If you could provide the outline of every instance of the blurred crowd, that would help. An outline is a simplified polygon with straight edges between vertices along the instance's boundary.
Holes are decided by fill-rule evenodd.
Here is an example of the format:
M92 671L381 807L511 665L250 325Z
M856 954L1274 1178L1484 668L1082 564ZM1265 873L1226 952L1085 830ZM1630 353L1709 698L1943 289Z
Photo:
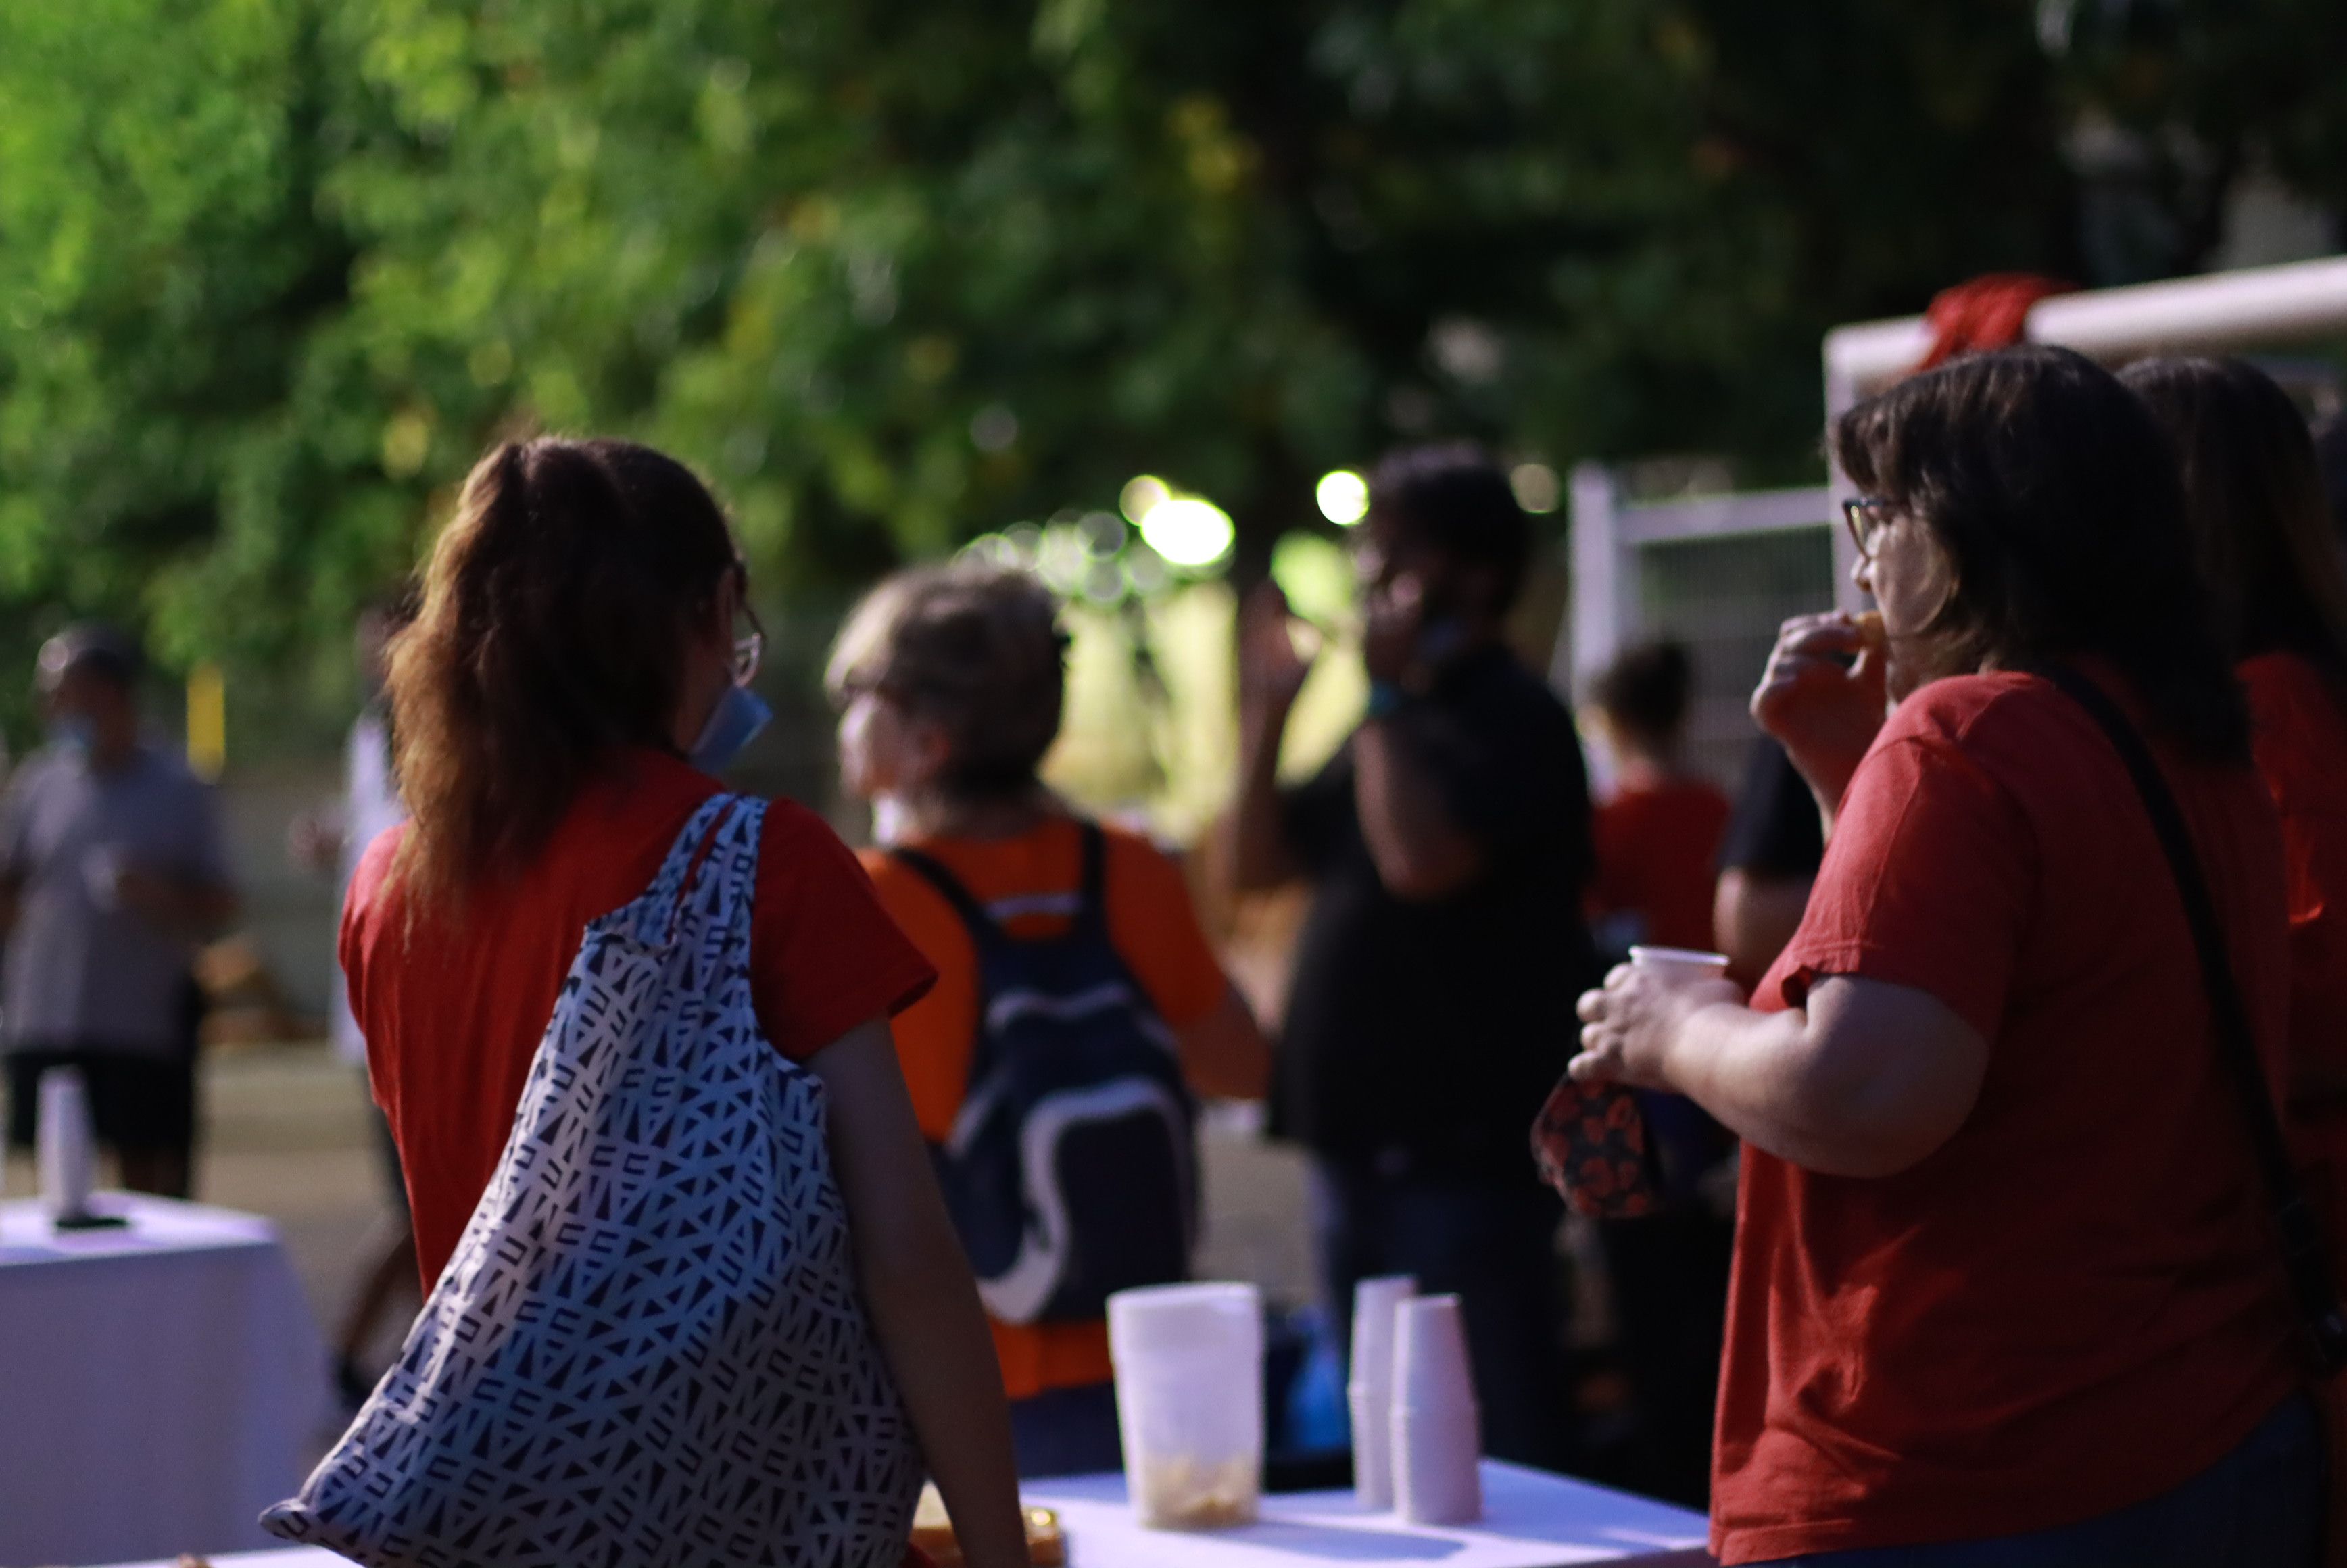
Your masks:
M1066 642L1053 595L1025 571L969 558L889 577L848 618L828 667L844 788L872 809L872 845L853 853L813 814L776 802L759 848L747 977L762 1037L823 1085L866 1311L972 1562L1016 1560L1013 1478L1114 1469L1121 1442L1104 1301L1115 1289L1184 1278L1197 1235L1200 1102L1267 1101L1270 1133L1306 1151L1324 1352L1343 1362L1359 1282L1399 1274L1460 1299L1487 1451L1706 1505L1726 1563L2311 1563L2326 1527L2332 1369L2347 1350L2332 1283L2347 1222L2347 548L2316 439L2286 394L2244 362L2153 358L2113 374L2063 350L1970 354L1893 384L1830 431L1866 612L1788 621L1750 703L1762 736L1732 794L1686 763L1693 661L1674 642L1627 648L1570 709L1505 635L1535 544L1504 470L1471 444L1408 447L1376 466L1354 547L1368 699L1357 728L1317 773L1283 775L1283 741L1317 641L1267 583L1240 608L1238 772L1228 813L1186 859L1054 794L1038 772L1061 729ZM399 1216L373 1245L339 1341L352 1402L374 1386L363 1352L383 1314L443 1278L505 1151L531 1064L599 919L641 895L765 715L747 571L717 500L680 464L630 443L538 438L483 457L415 593L366 617L358 641L371 699L350 735L347 800L296 827L297 852L345 884L335 1043L369 1083ZM185 1196L194 1119L195 951L236 915L211 791L138 731L138 649L93 625L46 644L36 671L50 731L0 802L11 1138L27 1143L42 1072L75 1066L129 1186ZM1307 890L1281 1016L1266 1029L1225 974L1197 893ZM1635 1204L1562 1155L1543 1183L1532 1132L1559 1081L1635 1122ZM1570 1196L1608 1286L1627 1413L1601 1442L1558 1243Z

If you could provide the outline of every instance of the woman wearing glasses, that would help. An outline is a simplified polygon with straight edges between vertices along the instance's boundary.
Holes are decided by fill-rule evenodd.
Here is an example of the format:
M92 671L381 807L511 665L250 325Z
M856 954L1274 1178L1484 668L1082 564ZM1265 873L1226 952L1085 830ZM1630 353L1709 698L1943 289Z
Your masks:
M394 1130L407 1176L420 1265L427 1291L450 1257L505 1146L533 1057L589 922L640 897L695 810L722 788L713 776L764 720L749 685L761 653L743 567L720 507L692 473L661 454L626 442L548 439L499 446L477 465L432 554L420 615L392 644L388 686L409 824L384 835L361 859L345 905L340 948L376 1096ZM887 1018L928 989L933 972L883 911L854 856L815 815L778 800L765 815L752 916L750 984L763 1037L825 1085L833 1164L848 1213L866 1308L969 1556L998 1566L1026 1563L1005 1403L977 1292L939 1197L892 1045Z
M1801 928L1747 1002L1727 981L1670 988L1627 969L1585 998L1575 1075L1687 1092L1747 1141L1715 1468L1713 1549L1727 1563L2238 1565L2311 1563L2321 1506L2321 1449L2280 1254L2176 882L2128 771L2088 710L2043 672L2090 682L2146 734L2202 866L2263 1068L2278 1071L2288 990L2281 849L2273 808L2250 764L2248 717L2193 573L2175 461L2146 410L2107 374L2067 352L2035 346L1969 358L1905 381L1836 423L1834 454L1863 495L1849 512L1881 630L1839 615L1788 623L1753 702L1818 795L1830 838Z

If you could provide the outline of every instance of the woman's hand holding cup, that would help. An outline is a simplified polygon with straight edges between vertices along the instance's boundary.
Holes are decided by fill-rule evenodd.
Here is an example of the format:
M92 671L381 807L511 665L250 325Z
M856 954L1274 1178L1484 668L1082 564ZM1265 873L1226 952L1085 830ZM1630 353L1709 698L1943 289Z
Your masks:
M1718 955L1634 948L1634 961L1613 968L1603 988L1583 993L1575 1009L1583 1024L1580 1052L1568 1063L1568 1075L1581 1082L1617 1082L1631 1088L1678 1090L1670 1073L1669 1057L1686 1020L1701 1009L1723 1003L1739 1005L1746 1000L1742 989L1725 978L1726 958Z
M1784 622L1749 708L1760 728L1779 742L1829 814L1837 806L1848 782L1883 723L1887 713L1887 647L1880 614L1831 613L1796 617Z

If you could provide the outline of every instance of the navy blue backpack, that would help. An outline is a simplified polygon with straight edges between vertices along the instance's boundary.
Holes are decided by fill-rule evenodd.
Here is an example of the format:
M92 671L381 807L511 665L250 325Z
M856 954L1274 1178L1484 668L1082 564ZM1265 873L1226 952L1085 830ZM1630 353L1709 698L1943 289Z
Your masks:
M1105 837L1096 824L1083 824L1081 890L1068 931L1050 939L1016 939L940 863L914 849L890 852L945 897L968 927L979 964L979 1017L967 1095L948 1140L932 1147L946 1200L991 1317L1016 1324L1099 1319L1112 1291L1186 1278L1197 1210L1195 1105L1182 1078L1172 1034L1111 943L1103 899Z

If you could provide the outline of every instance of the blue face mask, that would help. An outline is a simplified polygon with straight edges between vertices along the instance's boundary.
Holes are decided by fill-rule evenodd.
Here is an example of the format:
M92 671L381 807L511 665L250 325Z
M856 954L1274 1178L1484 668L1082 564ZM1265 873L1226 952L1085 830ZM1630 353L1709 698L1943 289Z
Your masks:
M95 748L96 726L92 720L83 714L68 713L53 718L46 726L46 733L52 743L73 755L87 758Z
M774 715L768 704L749 688L736 684L729 686L705 724L690 754L691 764L707 774L720 774L769 723Z

